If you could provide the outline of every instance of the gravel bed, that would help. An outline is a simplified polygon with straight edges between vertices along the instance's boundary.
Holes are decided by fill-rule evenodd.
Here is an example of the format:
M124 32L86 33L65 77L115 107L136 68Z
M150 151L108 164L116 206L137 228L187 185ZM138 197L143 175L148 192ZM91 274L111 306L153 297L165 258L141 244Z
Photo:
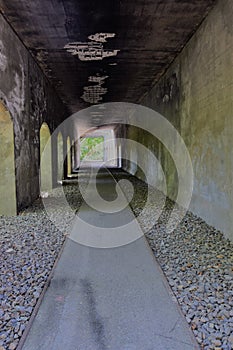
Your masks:
M60 198L60 189L58 188L49 193L47 198L43 198L43 200L53 204L53 214L55 218L60 217L61 230L49 219L43 206L42 199L39 199L29 208L21 212L19 216L11 217L0 216L0 267L1 265L0 280L0 350L15 350L23 333L52 268L64 242L66 234L69 230L72 217L70 213L61 203ZM74 184L64 186L64 191L67 199L71 207L74 211L78 210L81 205L82 201L78 186Z
M166 226L170 214L173 207L179 216L179 209L173 202L166 198L166 204L156 224L148 231L152 215L160 207L160 201L165 199L161 193L150 187L148 192L153 193L154 203L149 203L148 209L140 218L140 224L151 248L167 279L170 286L173 291L188 322L199 344L201 349L224 349L229 350L233 349L233 243L226 239L221 232L210 226L205 221L188 211L182 221L172 233L167 233ZM149 187L143 182L131 176L114 174L118 179L127 178L133 183L135 193L130 205L136 216L140 215L145 205Z
M146 211L144 209L148 193L148 185L132 176L114 174L118 180L126 178L133 182L135 193L130 204L141 225L152 250L164 273L199 344L201 349L233 349L233 244L224 238L221 232L208 225L201 219L189 212L185 216L180 224L171 234L166 231L166 224L174 204L159 192L149 187L149 192L152 196ZM67 208L61 199L61 193L59 188L49 193L47 198L43 198L44 203L50 204L51 211L50 215L55 221L59 219L59 226L61 230L48 218L41 199L37 200L31 207L26 209L18 217L6 217L0 216L0 260L1 269L0 290L0 350L13 350L17 348L18 343L29 320L38 299L61 248L72 223L72 213ZM68 202L74 212L81 208L82 198L75 180L72 184L64 186L64 191ZM159 212L160 204L166 200L166 204L158 221L150 230L151 218ZM175 205L175 210L179 216L179 208Z

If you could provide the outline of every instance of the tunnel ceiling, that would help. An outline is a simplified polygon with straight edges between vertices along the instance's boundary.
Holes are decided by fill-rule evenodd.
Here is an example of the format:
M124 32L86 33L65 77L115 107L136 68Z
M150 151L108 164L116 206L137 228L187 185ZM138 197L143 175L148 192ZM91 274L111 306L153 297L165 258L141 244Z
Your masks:
M100 102L113 102L117 101L137 103L143 95L157 81L177 55L200 24L216 0L86 0L0 0L0 9L7 20L36 59L47 77L52 82L61 98L73 112Z

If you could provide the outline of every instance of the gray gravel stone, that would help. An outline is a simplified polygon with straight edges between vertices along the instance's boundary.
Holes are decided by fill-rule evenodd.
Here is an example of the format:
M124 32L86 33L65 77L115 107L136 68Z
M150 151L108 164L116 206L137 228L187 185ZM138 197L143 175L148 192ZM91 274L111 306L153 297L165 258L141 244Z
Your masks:
M56 189L51 192L49 197L43 200L52 201L55 203L52 209L52 214L61 218L60 222L63 229L62 232L50 221L44 208L41 200L37 200L33 205L22 212L19 216L13 217L8 217L0 216L0 254L1 276L0 297L0 349L12 350L16 349L19 341L23 333L43 288L60 250L65 239L64 232L68 232L72 223L69 212L60 204L55 205L57 199L60 195L59 189ZM64 187L64 191L73 211L78 210L82 202L82 198L78 186L73 184Z
M166 197L166 203L158 220L151 229L151 216L155 214L165 198L160 192L142 182L134 177L126 175L117 176L117 179L126 178L134 185L134 196L130 204L133 211L139 222L151 248L166 276L174 294L181 306L182 310L202 349L222 349L233 350L233 344L233 310L233 245L229 240L225 239L222 233L210 226L200 218L188 212L178 226L172 233L167 231L166 227L172 208L179 215L180 208ZM149 191L153 199L143 215L148 192Z

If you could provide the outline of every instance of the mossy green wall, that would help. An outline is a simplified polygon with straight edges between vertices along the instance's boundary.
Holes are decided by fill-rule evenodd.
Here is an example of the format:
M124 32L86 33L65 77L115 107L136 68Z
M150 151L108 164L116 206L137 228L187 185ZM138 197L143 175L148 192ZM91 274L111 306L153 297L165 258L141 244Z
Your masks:
M197 31L166 73L147 95L143 97L140 103L157 111L167 118L178 130L186 144L191 157L194 173L194 187L190 210L217 228L224 232L225 236L233 240L233 20L233 0L219 0ZM167 175L168 186L170 194L175 193L177 184L173 175L174 169L165 152L156 151ZM157 142L145 140L142 132L139 139L152 150ZM148 161L148 171L151 175L153 172Z
M43 122L46 122L49 126L52 133L56 128L70 113L59 98L53 88L45 77L38 65L20 40L1 14L0 15L0 100L7 108L12 118L14 130L14 147L16 186L16 203L18 212L32 203L39 195L40 190L39 181L40 147L40 128Z

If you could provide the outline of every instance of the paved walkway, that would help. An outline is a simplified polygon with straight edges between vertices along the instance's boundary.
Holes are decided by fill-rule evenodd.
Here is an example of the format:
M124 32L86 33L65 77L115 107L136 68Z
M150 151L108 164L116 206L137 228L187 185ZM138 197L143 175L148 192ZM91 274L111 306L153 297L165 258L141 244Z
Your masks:
M129 224L131 233L125 232L128 240L141 236L140 228L133 218L133 213L128 206L119 213L103 213L104 205L100 204L101 213L84 203L78 215L90 225L81 224L79 219L75 225L70 239L68 239L51 281L22 350L156 350L189 350L198 348L193 336L171 293L163 276L144 238L139 238L129 244L114 248L104 249L85 246L76 241L83 239L82 230L88 231L89 226L96 225L95 232L100 234L101 244L104 244L107 230L101 233L104 226L111 233L118 234L119 223ZM115 198L115 184L112 178L104 174L98 178L98 189L107 201ZM95 205L101 202L89 187L88 191ZM105 207L106 211L111 208L111 201ZM115 209L120 204L116 200ZM124 201L122 196L120 202Z

